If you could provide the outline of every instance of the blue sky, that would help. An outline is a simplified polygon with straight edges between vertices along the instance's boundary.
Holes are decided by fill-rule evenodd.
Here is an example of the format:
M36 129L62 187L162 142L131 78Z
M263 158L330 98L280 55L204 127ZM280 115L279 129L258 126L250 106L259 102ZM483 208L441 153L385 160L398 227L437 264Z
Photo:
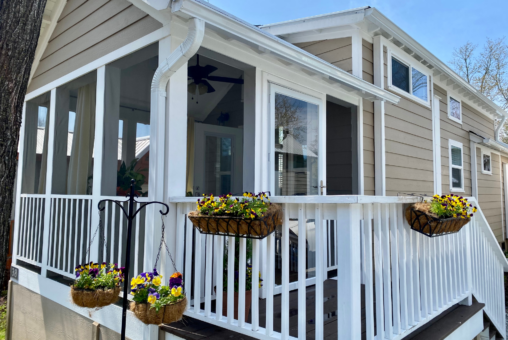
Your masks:
M487 37L496 38L508 35L508 19L505 15L508 11L508 0L491 0L487 1L477 0L366 0L341 0L337 1L327 0L258 0L254 1L240 0L208 0L213 4L253 24L265 24L332 12L356 7L367 6L375 7L430 51L443 61L448 63L452 57L453 49L469 41L482 46Z

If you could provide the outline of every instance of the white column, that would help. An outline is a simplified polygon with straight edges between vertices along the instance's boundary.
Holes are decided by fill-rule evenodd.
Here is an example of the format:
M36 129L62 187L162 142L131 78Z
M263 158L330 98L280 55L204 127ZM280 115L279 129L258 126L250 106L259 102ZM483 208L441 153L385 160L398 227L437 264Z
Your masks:
M104 151L104 156L102 162L102 195L111 196L115 196L116 194L118 155L120 100L121 78L121 69L106 65L105 72L104 116L104 131L108 131L103 135ZM97 123L99 121L97 116Z
M25 118L24 123L24 148L22 151L23 162L22 177L22 193L26 193L31 194L35 193L35 178L36 156L38 121L38 104L31 102L26 102Z
M362 54L362 37L359 30L357 29L353 31L352 37L352 74L362 79L363 79L363 75Z
M360 257L360 204L349 204L351 205L339 206L339 211L344 209L344 213L339 213L342 218L337 230L340 236L337 240L338 259L339 258L337 271L342 274L337 276L337 295L338 315L338 339L349 340L361 339L361 280Z
M477 176L478 178L477 167L476 144L475 142L471 140L470 142L471 172L472 196L476 198L476 199L478 203L478 183ZM451 177L450 180L451 182Z
M243 132L244 136L243 151L243 191L248 191L252 192L256 191L255 182L255 173L256 169L255 165L256 139L256 110L260 109L257 100L259 93L255 90L257 90L261 81L259 69L251 68L244 71L244 84L243 88L244 108L244 123Z
M385 102L380 100L374 100L374 129L375 151L375 194L379 196L386 196L386 165L385 156L386 152L385 143ZM373 38L374 60L374 84L379 87L384 88L384 67L382 36L377 36Z
M434 95L433 99L432 112L433 143L433 147L434 183L434 193L440 195L442 194L442 184L441 161L441 147L440 124L440 97Z
M129 120L125 119L123 122L122 143L122 162L123 160L128 167L132 161L135 157L136 139L136 132L137 122L134 120Z
M67 151L69 116L70 95L68 87L64 86L56 89L55 110L53 152L53 159L52 163L54 171L50 172L48 167L47 173L52 175L52 189L51 193L56 194L66 194L67 176ZM48 159L48 166L51 161ZM49 187L47 182L47 187Z

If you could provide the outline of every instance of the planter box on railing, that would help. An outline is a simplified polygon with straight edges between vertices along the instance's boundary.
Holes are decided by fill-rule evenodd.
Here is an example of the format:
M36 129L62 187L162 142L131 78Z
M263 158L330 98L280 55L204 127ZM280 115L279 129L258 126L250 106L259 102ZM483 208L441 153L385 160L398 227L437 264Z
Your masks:
M261 218L249 219L231 216L212 216L200 215L198 211L193 211L188 214L188 217L196 228L203 234L207 234L240 237L255 239L262 239L274 232L277 226L282 224L282 211L280 205L272 204L266 212Z
M429 237L442 236L459 232L463 226L470 222L470 217L464 218L451 218L441 219L423 211L419 210L413 205L406 208L405 215L409 225L412 229Z

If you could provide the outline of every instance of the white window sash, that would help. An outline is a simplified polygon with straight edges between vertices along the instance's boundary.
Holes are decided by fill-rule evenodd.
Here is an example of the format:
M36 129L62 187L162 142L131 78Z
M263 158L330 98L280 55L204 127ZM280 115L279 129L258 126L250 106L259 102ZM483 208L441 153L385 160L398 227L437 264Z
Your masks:
M464 163L463 154L463 144L459 142L451 140L449 140L449 166L450 170L449 171L450 191L453 192L463 192L465 191L464 186L464 171L463 167ZM461 152L461 164L460 166L456 165L453 164L452 157L452 147L455 147L460 148ZM459 169L461 173L461 187L459 188L453 186L453 182L452 169Z
M481 152L481 170L482 174L492 175L492 156L490 151L484 150L482 147ZM484 165L484 156L488 156L490 161L490 170L485 170Z
M448 118L460 124L462 124L462 119L463 115L462 110L462 101L455 96L451 95L448 95L447 98L448 116ZM456 119L458 118L452 116L451 111L451 107L450 103L451 99L455 100L455 101L459 102L460 108L460 119Z

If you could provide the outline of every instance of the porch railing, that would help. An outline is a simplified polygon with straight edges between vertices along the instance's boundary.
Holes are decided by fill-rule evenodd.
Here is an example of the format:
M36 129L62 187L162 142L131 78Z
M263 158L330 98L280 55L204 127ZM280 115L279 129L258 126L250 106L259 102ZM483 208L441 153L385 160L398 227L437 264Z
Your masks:
M224 265L229 273L235 272L233 256L229 256L227 263L223 263L224 245L230 255L235 253L235 238L203 235L193 229L185 214L195 209L194 198L173 198L169 200L177 206L176 245L176 266L182 268L187 291L191 298L187 315L207 322L261 339L294 338L305 339L307 331L306 308L315 309L315 338L325 338L324 299L324 284L330 265L330 248L335 248L337 261L336 268L337 328L333 337L340 339L361 339L363 327L367 339L401 339L414 331L457 303L470 304L473 296L485 305L485 311L501 335L505 336L504 291L503 271L508 271L508 264L480 209L470 224L456 234L434 238L429 238L411 230L403 215L405 204L411 202L413 198L387 197L346 196L342 197L274 197L271 202L283 204L284 220L282 229L263 240L252 240L252 273L262 272L263 288L258 288L258 275L252 275L252 300L250 321L243 308L239 308L237 318L233 316L234 302L234 275L227 276L227 289L224 295L215 293L223 291ZM239 306L244 306L247 240L239 239ZM309 280L306 248L311 240L316 243L315 278ZM290 310L290 291L296 291L298 299L297 317ZM314 222L315 240L307 239L304 231L309 220ZM307 296L309 284L314 286L315 295L310 305ZM297 282L290 282L290 268L297 268ZM274 297L280 293L280 308L274 312ZM362 320L362 285L366 291L364 301L365 315ZM223 298L227 299L226 317L222 312ZM262 314L258 297L265 297ZM276 275L277 262L281 262L281 272ZM280 324L274 325L275 315L280 316ZM330 233L330 225L336 226L335 233ZM298 227L298 235L294 236L295 223ZM276 250L276 244L281 246L280 251Z

